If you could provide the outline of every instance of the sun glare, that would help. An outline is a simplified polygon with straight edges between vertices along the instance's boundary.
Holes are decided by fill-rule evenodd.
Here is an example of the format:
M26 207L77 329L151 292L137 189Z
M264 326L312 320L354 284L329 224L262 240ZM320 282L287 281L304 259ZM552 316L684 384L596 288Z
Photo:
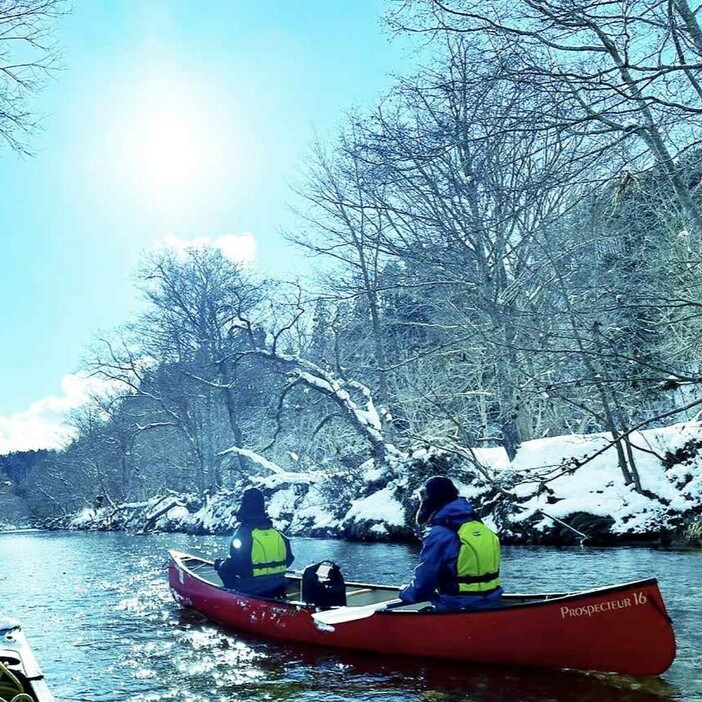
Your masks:
M103 108L107 114L106 120L97 123L100 130L96 149L98 176L97 182L107 183L115 194L119 193L128 207L159 217L165 213L170 217L185 216L227 191L236 190L240 182L243 163L251 163L251 145L243 139L248 127L240 117L240 107L224 97L214 102L205 82L198 83L183 76L175 77L160 71L135 88L129 83L111 93ZM124 105L120 110L113 109L117 102Z
M201 176L206 164L206 150L202 133L202 126L178 112L165 110L146 115L141 123L134 126L133 155L133 164L140 172L141 178L146 184L158 189L178 188Z

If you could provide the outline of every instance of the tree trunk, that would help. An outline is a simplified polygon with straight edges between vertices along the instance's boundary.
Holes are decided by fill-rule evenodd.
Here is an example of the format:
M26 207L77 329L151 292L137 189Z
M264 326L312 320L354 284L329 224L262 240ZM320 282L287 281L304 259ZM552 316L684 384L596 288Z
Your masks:
M239 448L244 448L244 437L238 422L238 412L234 389L228 386L224 391L224 400L234 441L233 445ZM246 459L238 454L235 454L235 460L240 474L244 474L246 467Z

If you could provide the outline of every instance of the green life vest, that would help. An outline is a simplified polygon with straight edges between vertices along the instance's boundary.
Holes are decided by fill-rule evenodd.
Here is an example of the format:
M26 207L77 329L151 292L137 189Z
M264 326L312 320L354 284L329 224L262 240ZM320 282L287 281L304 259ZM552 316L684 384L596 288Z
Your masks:
M460 542L460 547L457 562L457 570L459 589L459 594L478 594L491 591L500 586L499 572L500 568L500 545L498 537L480 521L470 521L462 524L457 531Z
M286 571L287 548L283 537L275 528L251 529L252 543L251 559L252 563L252 573L253 577L281 574Z

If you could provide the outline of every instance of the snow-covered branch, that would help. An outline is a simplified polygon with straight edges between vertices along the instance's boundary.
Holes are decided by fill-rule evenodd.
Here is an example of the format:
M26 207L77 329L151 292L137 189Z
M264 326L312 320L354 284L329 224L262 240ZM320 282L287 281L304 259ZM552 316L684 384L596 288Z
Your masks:
M256 347L247 352L267 359L281 367L291 378L292 382L299 382L329 398L341 411L343 415L360 435L371 445L373 458L384 462L390 446L385 442L382 423L368 387L356 381L349 381L338 377L310 361L298 356L278 352L273 348Z
M234 455L244 456L253 463L269 471L273 474L274 478L273 482L277 484L284 483L301 483L308 484L321 480L324 476L319 473L287 471L275 463L269 460L257 453L248 449L233 446L220 452L218 456L223 457ZM269 477L265 477L261 480L267 484L271 482Z

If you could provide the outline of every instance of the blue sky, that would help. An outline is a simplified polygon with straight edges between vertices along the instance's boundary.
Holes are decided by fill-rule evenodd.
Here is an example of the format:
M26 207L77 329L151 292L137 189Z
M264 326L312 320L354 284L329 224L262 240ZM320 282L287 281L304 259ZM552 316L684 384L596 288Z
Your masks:
M128 320L138 306L132 278L141 254L167 235L179 240L249 233L256 242L256 266L263 272L281 276L295 269L295 253L287 249L279 234L289 224L290 185L295 179L315 134L332 135L349 108L372 105L391 83L390 74L406 70L409 52L382 29L383 0L86 0L74 0L73 12L59 21L57 37L63 51L65 69L31 103L44 117L43 130L32 141L37 156L22 159L6 149L0 152L0 290L3 342L0 346L0 452L12 445L9 435L24 430L50 398L55 414L70 403L65 376L78 370L94 335Z

